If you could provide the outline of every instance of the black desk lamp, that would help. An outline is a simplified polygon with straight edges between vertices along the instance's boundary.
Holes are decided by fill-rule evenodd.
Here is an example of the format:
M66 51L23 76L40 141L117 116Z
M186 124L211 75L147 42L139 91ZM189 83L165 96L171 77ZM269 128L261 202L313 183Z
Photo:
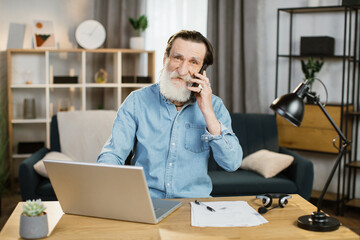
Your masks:
M314 103L318 105L340 137L342 141L339 142L342 144L332 170L323 189L317 204L317 211L312 213L312 215L307 215L299 217L297 222L299 227L305 229L313 231L321 231L321 232L337 230L341 223L335 218L328 216L323 212L321 212L321 207L323 200L325 194L346 149L350 142L336 125L321 103L319 97L312 95L309 91L310 80L309 82L309 78L306 82L302 83L291 93L282 96L273 101L270 108L294 125L299 127L303 119L304 111L304 98L306 97ZM325 87L325 86L318 78L313 78L321 82L320 83ZM335 142L336 138L332 141Z

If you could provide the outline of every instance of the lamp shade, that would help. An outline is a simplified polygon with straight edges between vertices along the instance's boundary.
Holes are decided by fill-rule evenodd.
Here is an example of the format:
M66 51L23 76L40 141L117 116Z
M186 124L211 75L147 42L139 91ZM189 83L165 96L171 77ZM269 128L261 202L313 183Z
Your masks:
M303 100L298 94L294 93L291 93L284 95L274 100L270 107L274 111L294 125L298 127L300 126L303 119L304 113L304 104Z

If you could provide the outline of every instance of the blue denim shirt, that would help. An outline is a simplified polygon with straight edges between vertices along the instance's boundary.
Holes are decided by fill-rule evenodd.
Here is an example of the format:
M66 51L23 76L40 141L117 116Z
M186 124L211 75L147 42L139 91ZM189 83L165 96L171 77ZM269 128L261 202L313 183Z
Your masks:
M231 118L221 99L213 95L212 99L214 112L221 125L221 135L211 135L206 129L206 125L203 115L196 102L185 105L181 110L177 111L176 107L160 93L159 84L154 84L148 87L134 91L128 96L119 109L113 125L112 134L104 146L97 160L99 163L118 164L123 164L133 147L136 139L135 155L133 160L137 166L143 167L150 193L152 198L168 198L209 197L212 190L212 183L208 173L208 162L210 147L217 163L227 171L236 171L242 163L242 150L238 140L231 128Z

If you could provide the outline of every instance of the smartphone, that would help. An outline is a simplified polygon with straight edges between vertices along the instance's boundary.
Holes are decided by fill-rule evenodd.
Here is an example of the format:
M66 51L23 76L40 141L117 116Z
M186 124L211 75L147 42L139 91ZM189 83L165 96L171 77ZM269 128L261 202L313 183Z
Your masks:
M203 65L200 70L199 73L202 74L205 69L206 71L206 69L208 65L207 64L203 64ZM198 87L199 84L197 83L193 83L192 87ZM194 77L198 79L200 78Z

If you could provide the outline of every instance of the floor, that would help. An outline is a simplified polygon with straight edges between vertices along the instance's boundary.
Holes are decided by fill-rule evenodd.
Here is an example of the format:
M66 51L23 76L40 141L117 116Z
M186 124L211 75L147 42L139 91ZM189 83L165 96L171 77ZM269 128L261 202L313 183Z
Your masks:
M323 206L323 210L328 214L335 217L345 226L349 228L360 236L360 208L351 208L349 207L345 209L344 216L336 216L335 214L336 204L331 201L324 201ZM16 193L8 193L3 196L1 203L2 202L0 221L0 229L2 229L6 222L8 218L18 203L21 199L20 194ZM315 206L318 199L309 199Z
M1 206L0 225L0 229L2 229L12 212L15 208L18 202L22 200L20 194L9 193L5 193L1 200Z

